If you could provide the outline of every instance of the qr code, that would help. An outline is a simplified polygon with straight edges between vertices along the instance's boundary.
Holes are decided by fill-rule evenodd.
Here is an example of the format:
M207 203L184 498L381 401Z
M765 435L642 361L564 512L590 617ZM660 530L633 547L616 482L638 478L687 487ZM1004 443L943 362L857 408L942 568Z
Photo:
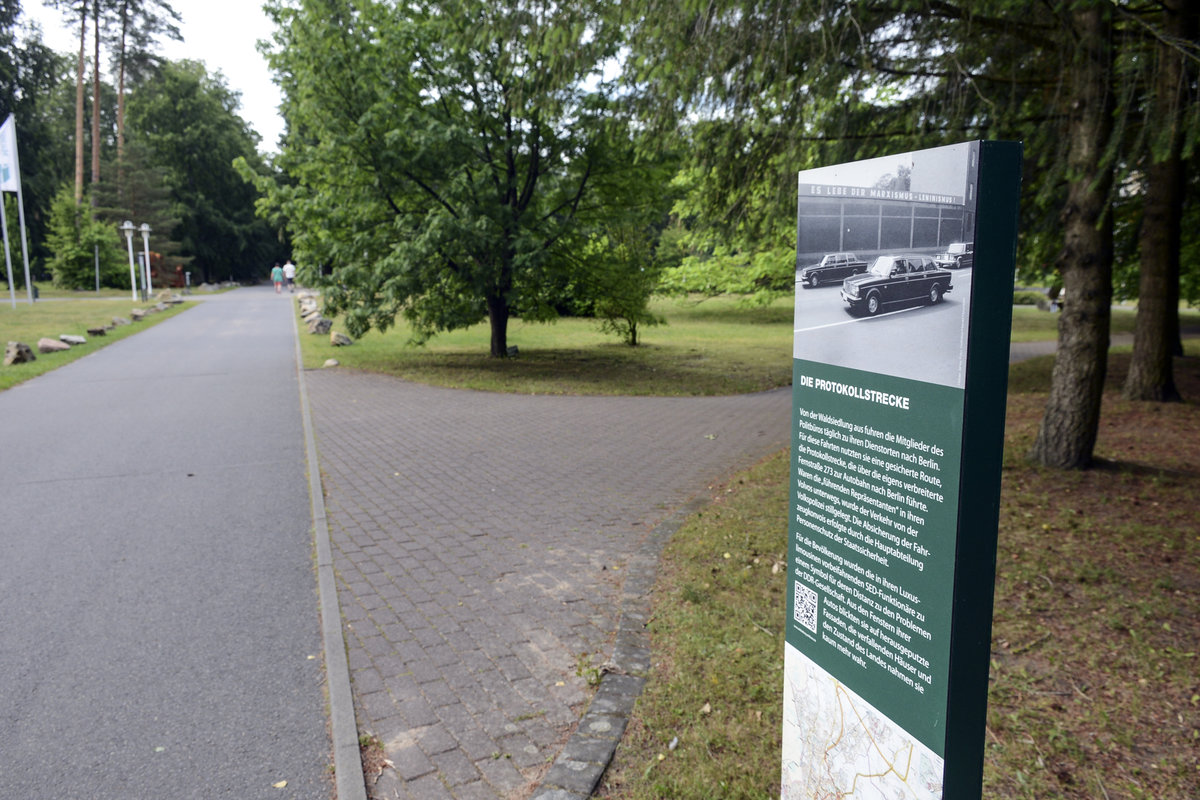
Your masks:
M815 634L817 629L818 594L813 590L797 581L795 585L794 600L794 618L796 622L807 628Z

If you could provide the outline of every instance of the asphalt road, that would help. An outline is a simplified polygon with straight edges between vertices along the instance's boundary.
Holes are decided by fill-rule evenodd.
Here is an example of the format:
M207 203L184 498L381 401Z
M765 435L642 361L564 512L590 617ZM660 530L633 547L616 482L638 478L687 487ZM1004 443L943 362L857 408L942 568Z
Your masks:
M945 385L962 386L965 376L965 353L972 269L953 270L952 289L936 306L918 301L887 310L874 317L851 315L840 296L840 283L820 286L814 289L798 287L796 293L796 331L794 354L796 358L813 357L805 353L819 353L815 360L866 371ZM931 352L938 352L939 358L929 358Z
M210 297L177 317L0 395L0 677L0 798L328 798L331 793L309 498L294 354L292 303L267 288Z

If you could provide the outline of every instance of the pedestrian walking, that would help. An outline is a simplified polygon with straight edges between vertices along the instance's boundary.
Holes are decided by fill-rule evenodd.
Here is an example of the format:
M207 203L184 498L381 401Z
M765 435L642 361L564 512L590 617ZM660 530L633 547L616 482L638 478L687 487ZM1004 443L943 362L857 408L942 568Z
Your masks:
M284 278L284 271L276 261L271 271L271 279L274 285L275 291L277 294L281 294L282 285Z
M290 293L294 292L295 278L296 267L289 258L283 266L283 273Z

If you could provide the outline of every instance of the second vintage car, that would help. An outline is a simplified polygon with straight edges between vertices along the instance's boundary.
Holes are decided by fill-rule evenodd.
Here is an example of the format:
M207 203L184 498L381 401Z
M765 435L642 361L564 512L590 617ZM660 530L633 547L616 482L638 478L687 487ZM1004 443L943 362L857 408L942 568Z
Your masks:
M809 265L800 269L797 274L797 279L801 284L814 288L823 283L834 283L852 275L865 272L868 265L866 261L858 258L854 253L843 252L825 254L819 263Z
M950 272L940 268L926 255L879 255L866 274L849 277L844 280L840 295L851 311L875 315L885 308L922 300L931 304L938 304L945 293L952 289Z
M939 267L947 269L971 267L973 263L973 242L955 242L950 244L945 252L936 254L933 258L935 262Z

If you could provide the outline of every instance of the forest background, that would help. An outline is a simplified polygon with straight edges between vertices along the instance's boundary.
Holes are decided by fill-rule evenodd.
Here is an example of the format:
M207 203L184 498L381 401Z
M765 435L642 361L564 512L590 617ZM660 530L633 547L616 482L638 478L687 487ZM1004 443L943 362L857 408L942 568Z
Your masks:
M1200 299L1197 247L1198 16L1195 2L820 2L483 2L467 0L394 4L360 0L273 0L265 5L277 28L262 48L282 91L285 132L269 157L239 113L239 97L200 63L159 59L157 44L179 35L177 14L162 0L61 0L55 5L80 33L78 53L54 53L22 16L19 0L0 0L0 116L16 118L33 278L77 289L128 282L117 225L123 218L149 222L166 271L192 271L195 282L258 279L271 262L293 254L304 282L321 287L329 313L343 313L352 333L388 328L402 314L417 340L487 320L493 357L506 357L508 319L550 321L562 315L592 316L631 345L657 320L647 302L654 292L736 293L755 303L794 289L795 172L817 166L979 138L1022 140L1026 144L1017 282L1067 292L1051 393L1031 454L1039 464L1068 468L1088 466L1096 440L1113 299L1138 300L1134 356L1123 390L1133 400L1176 401L1171 359L1180 352L1179 305ZM15 196L6 193L11 253L20 265Z

